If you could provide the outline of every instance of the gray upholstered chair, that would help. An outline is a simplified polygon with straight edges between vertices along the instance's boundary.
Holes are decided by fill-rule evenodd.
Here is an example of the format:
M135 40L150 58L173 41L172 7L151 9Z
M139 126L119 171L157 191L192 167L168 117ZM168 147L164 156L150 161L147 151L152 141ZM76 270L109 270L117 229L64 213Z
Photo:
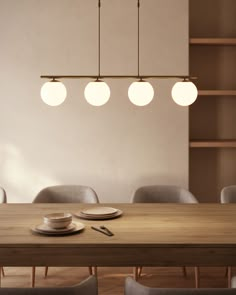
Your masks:
M6 191L1 187L0 188L0 203L6 203L7 201ZM0 277L2 273L3 277L5 275L4 270L4 268L2 267L0 267Z
M236 288L236 277L232 277L231 282L231 288Z
M219 288L197 289L179 288L152 288L145 286L142 285L135 281L131 278L127 278L125 284L125 290L124 294L127 295L235 295L235 289Z
M60 287L40 288L0 288L0 295L98 295L97 279L93 276L90 276L90 277L83 281L79 284L71 287Z
M197 199L194 197L192 193L187 190L177 186L169 185L153 185L151 186L144 186L137 189L132 197L132 202L135 203L198 203Z
M33 203L99 203L98 197L95 191L91 188L87 186L75 185L59 185L47 187L40 191L34 199ZM35 285L35 272L36 268L34 266L32 269L32 287L36 286ZM89 271L90 275L94 274L97 275L97 269L95 266L93 271L93 266L89 266ZM48 266L45 269L45 277L47 276L48 270Z
M196 199L192 193L187 190L177 186L169 185L154 185L150 186L144 186L137 189L134 193L131 200L132 203L192 203L198 203L197 199ZM195 285L197 289L199 286L199 268L195 266ZM137 280L140 275L142 271L142 267L134 267L134 278ZM183 267L183 273L186 277L186 269L187 268Z
M224 187L221 192L221 203L236 203L236 185L232 185L230 186Z
M56 185L58 186L53 186L45 188L39 192L33 202L36 203L99 203L99 200L97 195L95 191L91 188L87 186L75 185Z
M236 203L236 185L232 185L230 186L224 187L221 192L221 203L223 204L232 203ZM229 267L227 267L226 275L228 276L228 287L232 286L231 285L232 269L229 265ZM234 281L235 283L235 278Z
M0 188L0 203L6 203L7 201L6 192L1 186Z

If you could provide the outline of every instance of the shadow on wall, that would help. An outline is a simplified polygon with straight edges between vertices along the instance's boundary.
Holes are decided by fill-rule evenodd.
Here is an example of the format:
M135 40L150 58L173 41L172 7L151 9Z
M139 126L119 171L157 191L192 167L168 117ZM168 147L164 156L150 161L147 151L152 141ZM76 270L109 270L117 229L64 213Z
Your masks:
M35 196L42 188L53 185L58 185L66 183L76 183L80 178L80 184L84 184L92 187L97 193L101 202L108 203L114 203L112 202L123 203L130 202L130 199L134 191L141 186L161 184L169 184L182 186L182 187L187 188L187 183L183 186L184 181L182 178L182 174L177 178L171 166L166 166L165 170L161 173L157 173L153 167L153 171L148 167L146 167L146 171L142 171L139 176L132 174L133 169L127 170L131 168L128 164L120 170L113 170L114 175L109 178L105 177L106 174L101 167L97 170L89 174L85 173L81 175L75 170L64 176L63 180L51 175L47 168L38 167L36 163L32 164L27 160L27 156L14 144L9 143L7 144L0 144L0 186L3 186L7 192L8 198L8 202L13 203L31 203ZM143 169L138 164L136 169ZM126 169L126 175L122 172Z
M16 202L27 203L32 202L35 196L42 188L53 184L54 185L60 184L55 178L51 177L45 176L39 173L39 170L36 170L27 163L24 157L22 152L15 146L9 143L0 145L0 164L1 168L0 173L0 185L4 187L7 192L8 196L8 202Z

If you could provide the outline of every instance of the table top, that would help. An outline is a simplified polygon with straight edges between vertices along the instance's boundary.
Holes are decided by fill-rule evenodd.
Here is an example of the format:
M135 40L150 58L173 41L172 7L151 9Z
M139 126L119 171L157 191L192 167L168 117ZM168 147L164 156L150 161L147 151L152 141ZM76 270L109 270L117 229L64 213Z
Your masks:
M0 247L52 247L99 247L99 245L110 247L144 247L171 247L174 245L176 247L205 247L209 246L214 247L236 247L236 204L149 204L145 203L133 204L72 204L65 203L61 204L0 204ZM95 206L106 206L113 207L123 210L123 215L117 219L99 221L97 220L89 221L73 217L74 221L82 222L86 225L85 230L80 233L72 235L56 237L45 236L34 234L30 231L30 227L42 223L42 218L45 214L57 212L66 212L75 213L85 208L89 208ZM106 236L91 229L91 225L95 226L106 225L115 235L111 237Z

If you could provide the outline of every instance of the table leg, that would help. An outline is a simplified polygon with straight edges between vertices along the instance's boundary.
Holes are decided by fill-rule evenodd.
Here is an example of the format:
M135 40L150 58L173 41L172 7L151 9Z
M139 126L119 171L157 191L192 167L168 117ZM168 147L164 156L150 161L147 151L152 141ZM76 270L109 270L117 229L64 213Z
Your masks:
M139 273L139 267L134 267L133 270L133 274L134 280L136 280L137 282Z

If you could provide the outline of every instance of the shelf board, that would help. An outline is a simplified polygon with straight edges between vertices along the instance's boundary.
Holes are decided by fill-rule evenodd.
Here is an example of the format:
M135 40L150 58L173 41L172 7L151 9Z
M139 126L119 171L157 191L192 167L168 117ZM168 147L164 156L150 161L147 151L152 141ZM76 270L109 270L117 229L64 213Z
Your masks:
M236 148L236 139L234 140L190 140L189 146L191 147L189 148Z
M190 41L190 45L236 45L236 38L190 38L189 43Z
M236 90L198 90L198 94L202 96L236 96Z

